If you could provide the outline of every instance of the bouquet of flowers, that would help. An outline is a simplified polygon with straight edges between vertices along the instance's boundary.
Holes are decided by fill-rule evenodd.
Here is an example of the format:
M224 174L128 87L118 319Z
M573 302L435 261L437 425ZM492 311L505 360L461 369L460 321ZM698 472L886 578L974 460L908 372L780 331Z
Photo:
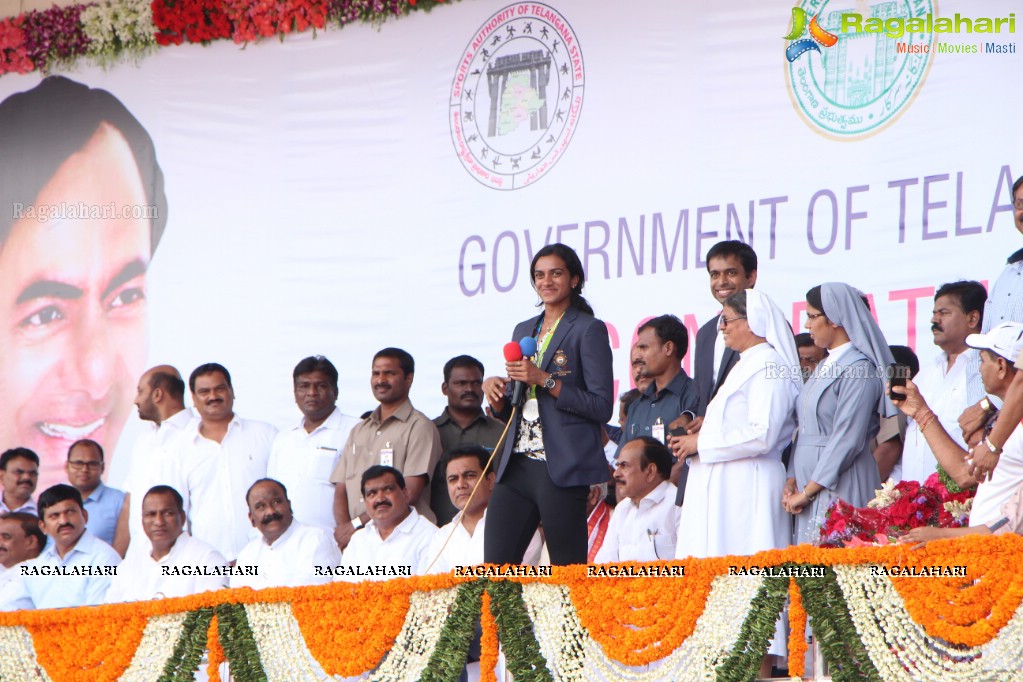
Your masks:
M911 529L924 526L957 527L968 525L970 510L975 489L961 490L949 480L954 492L936 472L923 484L913 481L902 481L897 484L885 483L865 508L858 508L838 499L828 509L825 520L820 530L819 545L827 547L842 547L892 543Z

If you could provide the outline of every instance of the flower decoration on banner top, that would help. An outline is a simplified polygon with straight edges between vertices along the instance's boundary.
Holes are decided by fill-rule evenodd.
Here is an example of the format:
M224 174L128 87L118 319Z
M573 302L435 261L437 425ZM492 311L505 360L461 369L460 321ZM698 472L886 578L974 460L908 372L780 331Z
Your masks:
M968 526L975 488L951 491L939 474L935 472L922 484L912 481L902 481L897 484L885 483L865 508L857 508L841 500L836 500L829 508L820 531L819 541L822 546L833 547L849 546L857 547L869 544L885 545L896 541L911 529L926 526L953 528Z
M440 4L451 4L449 0L102 0L97 3L78 4L26 12L0 21L0 74L39 71L48 74L60 69L72 69L81 58L105 67L121 61L137 62L158 48L187 42L208 45L214 41L230 39L237 43L246 43L270 37L321 29L340 28L350 23L361 22L379 25L391 18L404 16L415 10L429 10Z
M500 643L510 672L522 680L749 680L756 674L786 600L790 598L790 656L800 662L806 651L805 628L809 621L836 681L1013 679L1023 667L1023 574L1017 570L1023 537L997 534L936 541L917 551L906 545L833 549L803 545L749 556L619 565L621 569L684 567L683 576L650 578L594 577L596 566L554 567L549 577L470 578L441 575L376 582L262 590L222 590L183 598L95 607L0 614L0 678L19 680L190 680L207 650L214 680L218 661L229 662L234 679L345 679L453 681L459 676L477 619L481 619L483 679L491 679ZM936 567L964 567L966 576L896 578L905 569ZM779 567L785 571L755 571L756 567Z

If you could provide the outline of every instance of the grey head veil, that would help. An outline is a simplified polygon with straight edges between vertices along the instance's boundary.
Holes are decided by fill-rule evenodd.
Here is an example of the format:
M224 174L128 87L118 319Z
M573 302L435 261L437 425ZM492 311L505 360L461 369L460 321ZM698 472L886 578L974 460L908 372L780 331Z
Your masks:
M828 282L821 285L823 312L830 321L844 328L853 346L867 357L878 371L878 381L884 382L884 371L894 360L885 337L862 300L862 292L845 283ZM899 413L889 399L886 391L882 391L882 396L878 406L878 413L884 417L890 417Z

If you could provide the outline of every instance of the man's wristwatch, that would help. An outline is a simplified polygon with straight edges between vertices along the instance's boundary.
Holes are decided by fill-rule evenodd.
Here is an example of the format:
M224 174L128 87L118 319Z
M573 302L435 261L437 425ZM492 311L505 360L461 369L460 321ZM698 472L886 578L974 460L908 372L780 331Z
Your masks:
M995 455L1000 455L1002 451L1002 447L996 447L992 442L989 437L985 437L984 443L990 452Z
M351 521L354 530L357 530L363 527L363 523L360 516L355 516Z
M548 391L553 390L556 386L556 380L553 375L549 375L547 379L543 382L543 388Z
M980 401L980 405L984 412L988 414L994 413L996 410L988 398L989 397L985 397Z

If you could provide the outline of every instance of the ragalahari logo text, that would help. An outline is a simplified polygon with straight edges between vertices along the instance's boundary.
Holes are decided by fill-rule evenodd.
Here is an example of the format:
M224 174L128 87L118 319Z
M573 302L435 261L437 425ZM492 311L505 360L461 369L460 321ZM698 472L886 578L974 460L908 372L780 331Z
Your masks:
M449 118L453 143L459 159L471 176L487 187L504 190L520 189L534 183L546 174L564 154L578 123L583 99L584 67L579 41L566 19L554 8L535 2L523 2L505 7L485 21L475 32L459 58L451 88Z
M805 10L800 7L793 7L792 12L791 31L783 38L788 41L796 41L789 44L785 51L787 60L791 63L807 52L812 50L820 53L820 45L830 49L839 41L837 36L823 29L818 22L818 15L807 21L808 16ZM811 34L809 38L801 38L807 32Z

